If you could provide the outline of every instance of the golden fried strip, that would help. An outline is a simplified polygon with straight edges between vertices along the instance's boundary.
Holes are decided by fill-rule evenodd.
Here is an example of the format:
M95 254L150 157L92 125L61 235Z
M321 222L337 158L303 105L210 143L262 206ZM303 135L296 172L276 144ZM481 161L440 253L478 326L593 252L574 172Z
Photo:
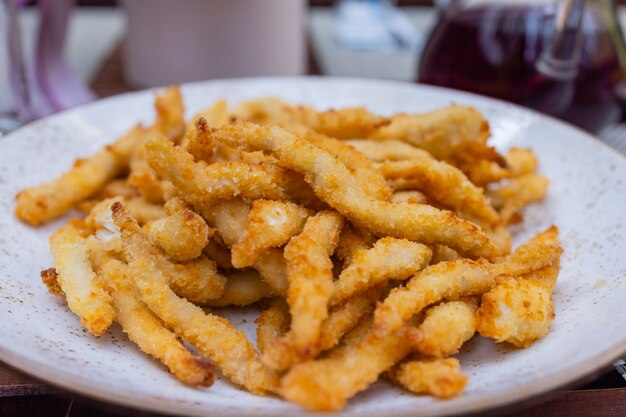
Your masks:
M328 358L306 362L295 365L281 380L279 392L284 398L309 410L320 411L335 411L341 409L345 404L348 398L365 389L369 385L377 380L380 375L404 358L409 352L409 347L405 342L402 331L389 334L381 339L370 331L362 340L341 346L334 351Z
M417 327L408 327L405 334L408 342L414 350L424 356L442 358L458 353L461 346L475 334L477 325L475 314L478 306L472 302L462 301L453 301L440 304L427 310L423 322Z
M310 211L296 204L289 202L282 202L267 200L254 200L245 228L241 237L236 244L232 246L232 263L237 269L252 265L260 254L270 248L282 246L294 236L301 232Z
M497 224L501 219L485 196L482 189L476 186L458 169L448 163L436 160L429 156L423 158L401 161L386 162L380 165L380 170L386 178L391 179L405 178L410 180L417 189L436 201L453 209L461 215L472 216L490 225Z
M163 204L164 200L164 191L162 182L154 170L149 165L145 158L145 150L144 146L138 146L130 160L130 173L128 177L128 181L129 185L137 189L139 193L147 202L157 204Z
M304 106L294 106L275 98L269 97L248 101L240 104L235 111L236 114L248 120L260 123L269 123L284 126L304 126L322 134L341 139L347 139L364 137L371 133L377 128L387 123L386 118L372 114L362 107L338 109L332 109L324 111L320 111Z
M354 148L358 151L363 154L369 159L376 162L397 161L416 159L422 159L431 155L428 152L422 149L413 146L407 143L397 140L392 140L376 141L360 139L346 140L346 144Z
M535 172L538 165L538 161L536 156L530 149L526 148L513 147L504 155L509 171L511 172L511 176L516 177Z
M215 151L215 142L208 133L209 131L209 124L203 116L194 121L192 129L189 132L186 137L187 141L186 149L193 156L195 161L199 161L212 162Z
M258 318L254 321L257 325L256 333L257 337L256 343L259 352L264 353L269 345L270 346L273 341L287 332L289 328L289 316L288 307L284 300L279 298L273 298L268 308L262 311Z
M511 171L503 167L498 162L481 159L476 161L463 161L465 162L455 164L475 185L483 187L491 183L500 181L511 177Z
M324 151L278 127L263 127L248 123L240 123L211 131L216 139L231 146L242 146L250 150L261 150L271 153L285 166L303 174L319 197L354 223L379 235L385 235L430 243L443 243L470 256L492 258L498 255L498 250L475 224L459 219L452 213L424 205L394 204L383 201L370 199L362 190L354 178L343 164Z
M344 268L351 264L356 253L361 250L366 250L371 247L370 242L371 236L364 236L361 230L355 230L353 226L346 224L343 228L341 234L340 232L339 241L335 253L336 255L343 263Z
M153 262L153 254L144 249L149 244L141 229L122 204L116 203L112 208L114 221L122 232L124 253L130 262L130 272L144 302L163 322L214 362L231 381L244 387L253 393L261 394L274 390L278 382L277 376L261 364L256 355L253 347L244 334L225 319L209 314L205 314L202 309L179 297L170 289L162 272Z
M439 398L451 398L461 393L465 387L469 377L461 372L459 361L453 358L445 359L424 359L407 361L400 364L391 371L389 375L393 381L410 391L416 394L426 394L433 395Z
M542 176L533 173L520 176L511 180L506 184L496 189L488 191L488 195L492 200L495 207L500 209L500 215L503 222L508 223L516 212L531 203L543 200L547 192L549 183L548 179Z
M355 136L351 138L369 138L377 140L399 140L410 144L416 147L424 149L438 159L446 159L454 154L457 149L463 147L468 143L485 143L489 135L489 126L487 122L477 110L467 107L453 105L448 107L435 110L428 113L414 115L400 114L392 117L389 124L381 127L368 136Z
M165 208L168 215L167 217L148 223L144 226L144 230L150 240L158 246L172 259L176 261L182 262L191 260L200 256L204 247L207 245L209 237L213 231L209 229L202 217L185 207L181 200L174 199L167 202Z
M317 357L320 353L337 345L343 336L365 317L372 312L380 292L377 288L349 298L345 303L331 310L327 320L322 324L319 337L315 345L308 352L300 352L295 349L293 343L293 335L288 333L281 337L274 340L263 352L262 360L268 366L279 371L285 370L296 364Z
M252 165L236 161L215 163L208 166L194 162L194 157L181 147L176 147L164 137L152 136L145 141L146 157L151 167L163 178L171 182L179 191L179 196L199 210L198 206L207 206L219 199L230 198L237 196L253 199L261 198L276 199L286 199L286 194L282 186L283 171L272 165Z
M183 135L185 130L184 109L184 105L182 95L178 86L167 87L164 91L156 95L154 104L156 112L156 116L154 128L163 135L175 143L179 142Z
M215 261L220 268L229 269L233 268L231 261L231 255L230 251L222 246L217 242L215 238L210 238L207 244L203 249L203 254L211 260Z
M378 240L371 249L359 251L354 254L352 261L340 274L335 284L335 288L330 301L330 305L336 305L354 294L361 292L369 288L385 283L390 280L403 280L412 276L426 265L431 258L432 252L427 246L404 239L386 237Z
M437 244L432 246L432 250L433 254L431 258L430 264L433 265L441 262L454 260L459 259L458 253L452 249L444 245Z
M50 245L54 260L55 269L58 275L58 283L66 297L68 306L80 319L82 325L93 335L98 336L105 332L110 327L115 315L112 297L107 291L105 285L92 269L89 259L88 248L81 230L82 224L78 221L72 221L59 229L50 238Z
M392 195L391 202L394 203L422 204L428 204L428 200L426 196L422 192L414 190L410 190L408 191L397 191Z
M129 181L125 178L123 179L116 179L109 182L105 186L98 195L97 198L105 199L120 196L126 198L138 197L138 191L127 182Z
M493 288L483 295L481 306L477 313L478 331L483 336L492 338L499 342L508 342L518 347L528 348L533 343L547 334L555 317L552 290L559 273L559 262L540 270L517 277L505 276L498 278Z
M162 205L154 204L148 202L144 199L140 197L133 197L135 198L125 199L123 203L137 220L141 225L148 223L148 222L157 220L166 216L166 211Z
M130 339L134 343L144 352L157 359L167 366L172 374L183 383L194 386L211 386L214 380L213 367L207 362L189 352L177 339L175 335L165 327L161 321L147 307L140 299L128 275L127 265L117 260L109 260L99 271L103 278L112 289L113 301L116 314L116 320Z
M291 239L285 248L284 255L287 262L287 276L289 284L287 298L292 318L290 332L293 338L293 344L296 349L306 352L311 349L318 339L322 323L328 316L328 302L334 290L332 270L333 265L330 257L337 246L339 234L343 225L343 218L338 213L330 211L323 211L308 219L301 234Z
M445 299L453 299L463 296L484 294L493 286L495 277L505 274L510 275L520 275L552 265L557 262L562 251L555 240L558 232L556 228L552 227L545 232L537 236L518 248L514 253L504 258L499 263L489 263L483 260L475 261L464 259L437 263L428 267L409 280L404 287L393 289L387 298L376 308L373 327L376 333L382 336L403 326L413 315L418 313L426 306Z
M337 139L301 129L288 129L295 134L304 138L314 145L335 157L344 164L353 175L364 191L367 195L375 199L389 201L392 193L391 189L388 185L384 177L374 166L368 158L350 146L345 144Z
M211 307L240 306L244 306L252 304L262 299L275 295L270 286L262 280L258 272L253 270L236 270L225 275L227 279L223 292L223 295L219 298L207 300L203 302L203 306Z
M243 234L249 213L251 209L248 204L241 200L235 199L220 202L206 209L202 213L203 217L211 222L226 245L231 246L237 243ZM287 280L286 264L281 250L272 248L259 255L253 266L260 273L262 277L272 288L277 295L284 296L287 294L288 281Z
M81 201L97 193L112 179L124 173L128 168L130 155L143 136L143 127L135 126L124 136L113 144L106 147L88 159L78 159L72 168L57 179L35 187L24 189L17 194L16 201L15 215L20 219L32 225L37 226L45 223L65 213Z

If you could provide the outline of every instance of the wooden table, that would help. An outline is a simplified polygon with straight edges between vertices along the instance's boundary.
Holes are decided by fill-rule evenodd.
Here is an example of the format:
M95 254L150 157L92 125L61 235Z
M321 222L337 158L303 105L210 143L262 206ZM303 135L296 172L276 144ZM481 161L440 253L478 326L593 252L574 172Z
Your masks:
M0 417L20 417L24 416L35 417L73 417L152 416L152 414L124 408L87 399L52 387L11 369L0 362ZM496 413L500 415L507 414L517 417L526 416L565 417L626 417L626 381L613 369L608 374L579 390L568 390L551 394L548 402L534 406L530 403L515 405ZM132 90L125 82L122 73L122 60L121 47L119 46L105 62L92 84L94 91L102 98ZM313 56L309 52L309 74L319 74L319 69ZM545 397L534 401L547 401Z

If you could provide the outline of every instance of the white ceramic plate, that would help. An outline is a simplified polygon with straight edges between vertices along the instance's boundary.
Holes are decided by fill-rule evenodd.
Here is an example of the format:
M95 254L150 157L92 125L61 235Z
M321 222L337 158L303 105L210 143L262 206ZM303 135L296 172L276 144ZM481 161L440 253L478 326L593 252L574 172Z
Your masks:
M549 335L526 350L517 350L477 337L467 344L459 358L471 379L462 396L446 401L410 395L381 381L351 400L340 416L425 416L471 412L506 405L561 387L605 366L626 351L626 243L626 159L586 133L559 122L509 104L455 91L400 83L328 78L268 78L197 83L185 86L184 94L189 116L221 97L233 102L248 98L271 95L321 108L362 105L377 113L422 112L454 102L474 106L486 115L493 132L492 142L498 147L525 146L533 148L541 160L540 170L553 181L546 201L527 210L525 223L514 231L516 243L554 223L560 227L565 254L555 294L557 316ZM76 157L88 155L110 142L138 121L151 122L153 92L145 91L103 100L33 123L0 140L0 359L48 382L91 397L158 412L210 416L264 416L307 415L301 409L273 397L255 397L220 379L209 390L191 389L175 381L159 364L139 352L116 326L109 334L97 339L85 333L75 316L48 293L39 279L39 271L51 265L47 236L63 223L62 219L37 230L23 225L13 217L14 196L19 189L53 178L68 168ZM253 338L255 310L227 315Z

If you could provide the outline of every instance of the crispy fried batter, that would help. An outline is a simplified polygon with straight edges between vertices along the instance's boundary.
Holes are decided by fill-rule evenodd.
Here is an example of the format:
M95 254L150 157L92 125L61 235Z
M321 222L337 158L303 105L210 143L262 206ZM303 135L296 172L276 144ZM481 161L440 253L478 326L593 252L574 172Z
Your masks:
M427 310L423 322L417 327L408 327L405 334L407 341L413 349L422 355L430 357L443 358L457 353L463 344L475 334L477 325L475 314L478 306L472 302L462 301L453 301L440 304Z
M77 160L72 168L58 178L50 182L20 191L16 197L16 206L15 213L18 218L34 226L41 225L65 213L77 204L100 191L109 181L123 173L128 169L130 155L144 134L142 126L135 126L124 136L113 144L98 152L90 158Z
M181 92L178 86L167 87L162 93L156 95L154 105L156 112L156 119L154 125L154 129L175 143L178 143L184 134L185 128L184 112L185 112L183 100Z
M501 218L504 223L508 223L513 217L515 213L529 204L543 200L547 192L549 181L544 177L536 174L530 173L518 177L511 180L506 184L496 189L490 190L488 194L496 208L499 208Z
M489 291L493 285L495 278L500 275L521 275L555 264L558 260L562 251L556 240L558 231L553 227L521 246L512 254L497 263L489 263L483 260L475 261L463 259L438 263L425 269L407 282L406 286L392 290L390 294L376 309L373 328L377 334L383 335L399 328L413 316L429 305L442 300L456 298L469 295L479 295Z
M400 114L392 117L389 124L381 127L368 137L377 140L398 140L426 150L437 159L446 159L452 156L458 149L463 147L468 143L484 143L489 135L489 126L487 122L478 111L472 108L453 105L427 113L415 115ZM362 138L368 136L352 136L352 138Z
M41 270L40 274L42 281L46 286L50 294L61 297L65 300L65 294L61 288L58 282L58 276L55 268L47 268L49 269Z
M290 332L293 338L293 344L296 349L306 352L312 349L318 339L322 323L328 316L328 303L334 289L333 281L331 256L337 246L339 234L343 225L343 218L338 213L330 211L323 211L308 219L301 234L291 239L285 248L284 255L287 262L287 276L289 284L287 298L292 318Z
M223 295L219 298L207 300L203 304L204 306L213 307L238 306L246 306L257 302L263 299L274 295L274 293L269 285L262 280L258 272L253 270L238 270L224 274L227 279L223 292Z
M255 322L257 326L256 332L257 338L256 344L259 352L264 353L266 349L273 341L287 332L289 328L289 315L288 306L282 298L273 298L268 308L263 310Z
M113 300L117 321L132 342L136 344L141 350L157 359L167 366L174 376L182 382L192 386L200 386L207 387L213 384L214 379L213 366L209 363L194 355L186 349L173 333L166 328L158 317L156 317L140 299L128 275L128 266L118 260L109 260L99 271L103 278L112 289Z
M177 199L168 201L165 206L168 216L158 220L148 223L144 226L144 230L150 240L158 246L172 259L179 262L185 262L196 258L200 256L210 237L214 231L209 228L200 216L184 206L180 200Z
M534 342L547 334L554 318L554 305L552 297L552 288L533 277L543 274L557 275L559 266L550 266L542 270L520 277L503 276L497 280L495 286L488 292L483 295L481 307L478 313L479 326L478 330L482 336L493 338L498 342L508 342L520 348L527 348Z
M370 332L362 339L353 344L346 344L336 349L328 358L311 361L298 364L291 368L281 380L279 394L289 401L294 402L307 409L315 411L336 411L343 407L348 398L363 390L372 383L376 381L380 375L404 358L409 352L409 346L405 343L402 331L397 331L380 338Z
M281 337L274 340L263 352L262 360L268 366L279 371L285 370L296 364L316 357L321 353L337 345L343 336L365 317L373 311L377 298L381 292L376 288L350 298L343 304L331 310L328 317L322 325L316 344L306 352L301 352L294 348L292 334L288 333Z
M375 286L383 284L392 279L397 280L403 280L412 276L426 265L430 259L432 252L427 246L404 239L386 237L378 240L371 249L358 251L354 255L351 263L340 274L335 284L335 288L330 301L330 305L336 305L353 295Z
M448 398L453 397L461 393L465 387L469 377L461 372L459 361L453 358L446 359L426 359L406 361L394 368L389 374L393 381L410 391L416 394L428 394L433 395L439 398Z
M431 243L444 243L470 256L492 258L498 254L498 250L481 231L478 226L458 218L451 212L443 211L424 205L394 204L383 201L371 199L363 192L345 166L326 152L278 127L263 127L247 123L242 123L211 131L215 138L231 146L242 146L250 150L261 150L269 152L285 166L303 174L318 196L354 223L379 235L386 235Z
M82 233L82 222L72 221L55 232L50 238L50 245L54 260L55 269L58 275L57 279L60 287L65 295L68 306L80 319L82 325L95 336L99 336L109 328L115 316L112 298L101 279L95 274L90 264L88 248Z
M489 201L485 196L482 189L476 186L458 169L448 163L436 160L429 155L419 159L413 159L406 161L386 162L380 165L381 172L389 179L403 178L411 180L413 186L430 198L454 210L461 215L472 216L489 225L496 225L500 220L498 213L494 210Z
M236 329L226 319L205 313L202 309L179 297L169 288L165 277L158 266L154 264L153 255L144 251L148 243L139 226L122 204L116 202L113 207L113 217L116 224L121 230L125 257L128 257L131 274L144 302L165 324L207 356L221 369L224 374L235 383L244 386L253 393L262 394L275 389L278 382L277 376L262 365L255 354L253 346L242 332Z
M301 232L307 218L311 213L305 208L293 203L264 200L257 200L253 202L243 234L236 244L232 246L232 263L237 269L253 265L258 256L269 248L282 246L294 236Z

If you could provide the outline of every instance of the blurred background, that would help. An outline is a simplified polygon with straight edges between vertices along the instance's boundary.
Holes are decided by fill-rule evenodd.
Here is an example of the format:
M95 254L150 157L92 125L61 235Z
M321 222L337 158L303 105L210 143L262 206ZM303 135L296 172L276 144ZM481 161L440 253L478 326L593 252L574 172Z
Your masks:
M1 0L0 23L4 27L0 47L0 75L0 130L7 130L23 122L93 99L143 88L210 79L270 75L314 75L364 77L417 82L465 90L510 101L556 116L621 145L625 98L626 50L620 24L626 24L626 1L598 0L307 0L186 0L179 2L164 0Z

